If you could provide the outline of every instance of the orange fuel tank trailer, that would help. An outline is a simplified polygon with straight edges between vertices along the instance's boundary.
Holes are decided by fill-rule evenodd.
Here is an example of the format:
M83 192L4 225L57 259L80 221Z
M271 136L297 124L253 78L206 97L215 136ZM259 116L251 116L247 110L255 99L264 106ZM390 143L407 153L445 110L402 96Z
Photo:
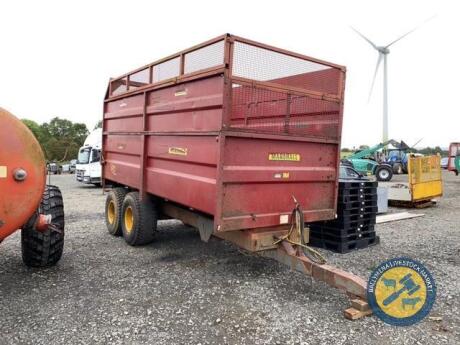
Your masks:
M63 247L64 229L64 217L62 197L59 189L55 186L46 185L46 170L44 154L37 140L31 131L19 120L6 110L0 108L0 178L0 242L21 228L22 257L26 265L37 267L53 265L60 259Z

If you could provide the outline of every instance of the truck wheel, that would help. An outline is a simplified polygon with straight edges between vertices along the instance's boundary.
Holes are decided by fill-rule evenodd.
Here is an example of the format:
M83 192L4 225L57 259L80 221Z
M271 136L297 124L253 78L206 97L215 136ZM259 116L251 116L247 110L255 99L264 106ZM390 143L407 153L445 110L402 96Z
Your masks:
M379 181L390 181L392 178L393 174L392 170L389 166L381 165L382 166L378 166L375 173L378 182Z
M393 166L393 173L396 174L402 174L403 172L403 167L401 163L395 163Z
M33 224L29 224L23 227L21 234L22 255L23 261L27 266L34 267L45 267L54 265L59 261L62 255L64 244L64 208L62 195L58 187L50 185L46 185L38 211L39 214L51 215L51 221L56 229L49 229L43 232L36 231Z
M125 188L118 187L111 190L108 194L106 199L105 210L105 219L107 228L109 233L114 236L121 236L122 234L121 220L122 208L124 198L127 192Z
M138 192L130 192L124 198L122 210L122 230L125 241L132 246L144 245L150 243L154 240L158 217L158 214L155 205L150 200L140 201L139 194Z

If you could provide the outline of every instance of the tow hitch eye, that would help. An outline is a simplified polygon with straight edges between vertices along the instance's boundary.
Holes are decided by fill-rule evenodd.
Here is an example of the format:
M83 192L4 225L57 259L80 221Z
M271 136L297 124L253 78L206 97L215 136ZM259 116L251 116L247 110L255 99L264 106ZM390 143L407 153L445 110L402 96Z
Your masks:
M27 172L23 169L22 168L18 168L14 170L13 175L14 179L19 182L23 181L25 180L27 176Z

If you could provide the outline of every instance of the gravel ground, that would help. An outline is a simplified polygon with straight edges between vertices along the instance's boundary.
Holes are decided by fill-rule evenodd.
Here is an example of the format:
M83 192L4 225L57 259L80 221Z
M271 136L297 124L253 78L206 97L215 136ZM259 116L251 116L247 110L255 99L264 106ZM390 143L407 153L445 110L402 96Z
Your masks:
M243 253L231 244L215 239L202 243L197 232L176 221L160 222L158 240L150 245L138 248L128 247L121 238L110 237L105 228L103 212L105 198L99 188L77 184L72 176L52 176L52 182L60 186L64 194L66 213L66 240L63 258L56 267L41 270L25 268L21 260L18 232L0 245L0 344L214 344L451 344L460 344L460 241L458 235L460 219L460 177L444 172L445 194L436 207L414 211L425 213L425 217L378 225L377 231L381 238L381 245L343 255L323 251L331 263L367 278L374 267L388 258L404 255L421 261L433 272L438 288L437 300L430 315L443 317L441 322L425 320L415 326L399 328L387 325L374 316L356 321L344 320L343 312L350 304L343 293L290 270L274 261Z

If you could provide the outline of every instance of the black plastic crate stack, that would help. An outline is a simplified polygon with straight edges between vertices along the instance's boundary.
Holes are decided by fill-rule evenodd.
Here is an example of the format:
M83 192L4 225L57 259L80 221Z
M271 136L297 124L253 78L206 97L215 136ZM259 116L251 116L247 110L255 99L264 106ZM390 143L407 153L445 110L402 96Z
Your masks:
M368 247L379 243L379 238L375 232L375 228L377 209L377 182L371 181L358 181L341 180L339 183L339 190L337 210L337 217L335 220L313 223L309 225L310 231L310 245L340 253L346 253L354 250Z

